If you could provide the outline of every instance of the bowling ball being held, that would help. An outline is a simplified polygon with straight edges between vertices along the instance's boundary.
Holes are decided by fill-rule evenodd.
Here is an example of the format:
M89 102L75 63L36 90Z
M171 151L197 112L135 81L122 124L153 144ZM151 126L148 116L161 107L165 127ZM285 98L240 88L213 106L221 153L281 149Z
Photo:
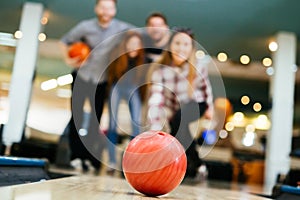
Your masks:
M79 62L83 62L88 56L90 52L90 47L86 44L82 42L76 42L71 45L70 46L68 51L69 57L74 58L78 58L79 60Z
M182 181L186 172L187 164L187 160L184 148L176 138L169 134L161 131L148 131L140 134L131 141L125 149L122 162L123 172L126 179L133 188L142 193L148 196L157 196L169 193L171 191L177 187Z

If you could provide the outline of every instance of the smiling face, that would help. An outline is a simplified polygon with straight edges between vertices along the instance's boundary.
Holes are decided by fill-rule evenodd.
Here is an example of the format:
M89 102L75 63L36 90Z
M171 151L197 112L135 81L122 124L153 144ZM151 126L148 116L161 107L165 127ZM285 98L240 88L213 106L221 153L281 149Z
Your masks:
M128 56L132 58L135 58L138 54L139 49L143 48L142 47L142 42L140 38L136 36L132 36L127 42L126 47L126 51L128 52Z
M170 50L172 54L172 58L175 65L179 66L180 65L187 60L191 55L193 51L193 41L191 37L185 33L180 33L174 33L176 34L173 38L170 44Z
M115 1L111 0L99 0L97 4L96 4L94 9L96 14L97 15L100 22L100 23L104 24L108 23L115 17L116 13L116 5Z

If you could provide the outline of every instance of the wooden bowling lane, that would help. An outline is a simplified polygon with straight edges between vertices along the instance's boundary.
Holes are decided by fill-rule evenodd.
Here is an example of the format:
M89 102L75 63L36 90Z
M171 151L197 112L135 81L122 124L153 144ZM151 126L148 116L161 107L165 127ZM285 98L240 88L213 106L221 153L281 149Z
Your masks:
M4 187L0 187L1 200L63 200L72 199L93 200L105 199L112 200L110 199L131 200L148 200L146 199L175 200L181 199L188 200L216 200L220 199L225 200L261 200L268 199L243 192L228 190L207 188L205 187L181 185L174 190L167 194L159 197L160 198L147 197L137 192L123 179L104 176L80 175L82 176L75 176L64 178L27 184L17 185Z

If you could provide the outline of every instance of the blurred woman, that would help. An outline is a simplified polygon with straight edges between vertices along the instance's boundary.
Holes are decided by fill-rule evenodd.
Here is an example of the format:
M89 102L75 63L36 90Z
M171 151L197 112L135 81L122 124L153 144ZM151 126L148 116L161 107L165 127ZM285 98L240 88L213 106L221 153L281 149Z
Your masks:
M173 33L168 44L166 52L162 55L162 59L157 63L153 64L149 70L148 79L151 84L149 89L148 108L148 116L151 130L161 130L165 127L169 127L170 133L178 139L186 150L188 163L186 177L195 177L202 162L199 157L195 142L189 130L189 123L198 119L204 116L211 120L213 112L212 101L213 100L211 88L206 66L196 59L195 55L196 47L193 34L191 29L181 28L177 28Z
M112 174L116 166L116 154L115 150L117 142L117 124L120 101L124 99L128 104L131 117L132 133L128 135L132 138L140 133L142 104L141 101L140 88L144 82L145 74L145 66L142 65L151 61L151 60L145 56L143 41L141 36L138 32L130 31L125 34L123 41L121 43L112 54L113 58L108 70L108 84L110 88L109 103L108 102L109 108L110 119L108 133L109 142L108 146L109 158L109 168L108 173Z

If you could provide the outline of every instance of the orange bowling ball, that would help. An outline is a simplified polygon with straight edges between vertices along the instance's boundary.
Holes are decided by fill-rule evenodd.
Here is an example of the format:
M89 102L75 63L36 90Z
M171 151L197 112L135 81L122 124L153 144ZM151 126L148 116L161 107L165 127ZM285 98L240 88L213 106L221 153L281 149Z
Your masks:
M168 193L177 187L182 181L186 172L187 164L187 160L184 148L176 138L169 134L161 131L148 131L138 135L129 143L124 152L122 162L123 172L126 179L132 187L141 193L150 196L159 196Z
M68 51L69 57L74 58L79 58L80 63L81 62L85 60L88 56L90 52L90 47L86 44L82 42L76 42L71 45L70 46Z

